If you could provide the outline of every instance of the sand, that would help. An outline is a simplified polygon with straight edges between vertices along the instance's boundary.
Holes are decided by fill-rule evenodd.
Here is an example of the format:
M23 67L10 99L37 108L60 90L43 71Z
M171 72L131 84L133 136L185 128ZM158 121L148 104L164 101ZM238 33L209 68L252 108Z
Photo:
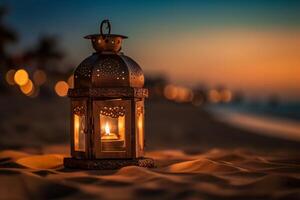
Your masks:
M146 104L146 112L147 156L154 158L157 167L153 169L148 169L131 166L116 170L97 171L75 170L65 169L62 165L63 158L69 154L69 103L67 99L39 99L6 97L0 99L1 106L0 111L1 116L0 127L0 199L244 199L300 199L300 142L291 138L282 138L274 137L271 133L263 134L261 129L241 129L219 120L202 109L193 107L189 105L180 105L159 101Z
M45 153L41 155L27 154L17 151L1 151L0 156L0 199L51 199L55 198L66 199L182 199L300 199L300 158L295 155L263 155L243 150L230 151L219 149L214 149L207 152L198 154L187 154L178 150L152 151L146 155L155 159L157 167L153 169L149 169L131 166L116 170L97 171L75 170L65 169L61 163L65 155Z

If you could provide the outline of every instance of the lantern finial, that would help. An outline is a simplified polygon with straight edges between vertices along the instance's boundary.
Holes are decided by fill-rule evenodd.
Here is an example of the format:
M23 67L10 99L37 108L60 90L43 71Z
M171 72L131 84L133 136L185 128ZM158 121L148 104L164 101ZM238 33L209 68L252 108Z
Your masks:
M101 23L100 28L100 34L103 35L104 35L103 32L103 25L106 24L106 29L108 29L108 31L107 35L110 35L111 31L111 25L108 19L105 20L104 19Z
M96 34L88 35L83 38L87 39L91 39L91 40L93 47L96 51L97 52L108 52L117 53L121 50L122 40L127 38L127 36L120 35L116 34L111 34L111 25L109 20L107 19L106 19L102 21L100 27L100 34ZM102 33L104 32L103 30L105 24L108 31L107 33Z

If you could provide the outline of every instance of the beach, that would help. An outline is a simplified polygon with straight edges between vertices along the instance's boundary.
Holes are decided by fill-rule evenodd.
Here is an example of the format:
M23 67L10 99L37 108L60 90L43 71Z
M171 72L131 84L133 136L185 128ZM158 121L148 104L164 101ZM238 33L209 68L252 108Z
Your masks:
M5 97L0 100L5 106L1 107L0 164L0 199L147 199L300 199L300 144L297 140L275 137L270 134L261 134L262 129L255 130L239 127L218 119L206 110L188 105L172 103L164 101L152 101L146 104L146 156L154 159L156 167L150 169L132 166L125 167L118 170L81 170L67 169L63 167L63 158L69 155L69 108L67 99L36 99Z

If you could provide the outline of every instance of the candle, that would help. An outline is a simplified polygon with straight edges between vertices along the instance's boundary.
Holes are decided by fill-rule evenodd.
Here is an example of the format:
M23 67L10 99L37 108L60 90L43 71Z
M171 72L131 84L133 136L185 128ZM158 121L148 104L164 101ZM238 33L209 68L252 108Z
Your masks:
M110 128L108 122L106 122L105 127L105 133L102 135L101 139L106 140L117 140L119 139L117 135L115 133L111 133L110 130Z
M124 145L124 140L120 140L120 139L116 133L112 133L110 130L110 127L107 121L104 128L104 135L103 133L101 137L102 143L102 150L105 151L118 151L123 149Z

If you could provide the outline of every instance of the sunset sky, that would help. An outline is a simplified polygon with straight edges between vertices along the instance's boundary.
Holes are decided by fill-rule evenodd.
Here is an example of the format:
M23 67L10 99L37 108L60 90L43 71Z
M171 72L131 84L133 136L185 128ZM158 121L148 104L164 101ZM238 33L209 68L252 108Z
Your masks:
M35 0L21 1L10 0L3 3L9 7L10 12L5 21L19 33L20 42L11 49L17 51L33 46L39 37L44 34L56 35L60 37L61 46L67 53L66 63L71 63L75 66L83 59L92 53L90 43L82 38L85 35L98 32L101 19L110 18L112 25L112 32L126 35L130 38L124 42L123 49L124 53L135 59L148 74L165 74L172 82L188 85L204 84L210 87L222 85L234 90L242 90L251 96L264 96L277 93L282 99L293 100L300 100L300 1L173 1L70 1L66 0L58 1Z

